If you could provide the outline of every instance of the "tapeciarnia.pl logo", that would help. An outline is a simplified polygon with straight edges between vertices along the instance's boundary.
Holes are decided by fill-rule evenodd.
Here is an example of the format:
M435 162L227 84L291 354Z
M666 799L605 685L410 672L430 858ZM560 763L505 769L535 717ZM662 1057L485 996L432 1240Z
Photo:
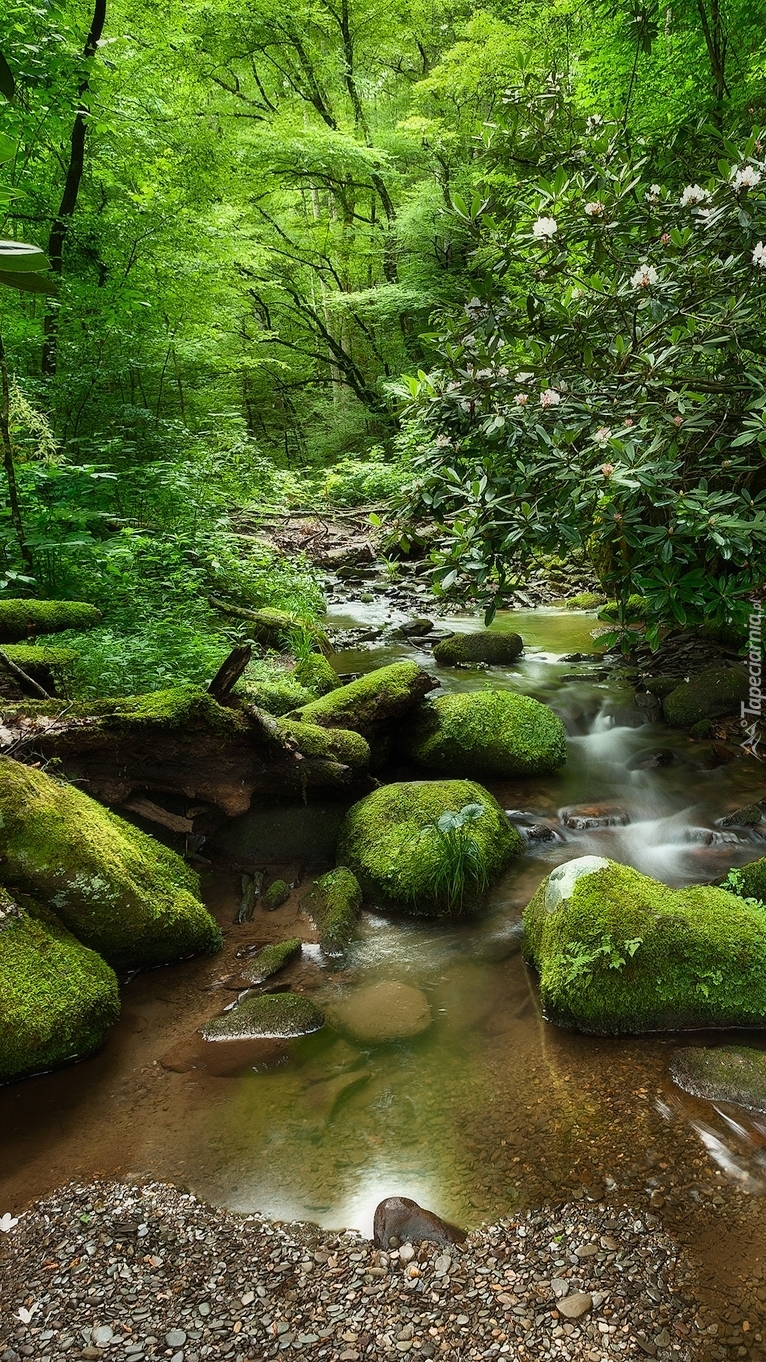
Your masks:
M741 745L748 754L763 760L765 755L758 751L760 739L759 730L760 721L763 717L764 693L762 689L764 648L763 629L764 610L761 601L753 601L748 624L748 646L747 661L749 676L749 690L748 701L741 701L741 723L745 736Z

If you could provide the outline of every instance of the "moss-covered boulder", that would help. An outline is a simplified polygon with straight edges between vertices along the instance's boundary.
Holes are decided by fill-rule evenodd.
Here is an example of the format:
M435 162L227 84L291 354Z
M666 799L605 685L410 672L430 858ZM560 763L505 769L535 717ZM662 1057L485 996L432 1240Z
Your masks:
M731 890L744 898L751 898L766 903L766 858L760 858L738 869L733 873L735 884Z
M317 880L301 901L301 907L311 918L319 931L321 947L329 954L341 954L352 939L362 903L362 892L358 880L348 868L341 865Z
M366 898L378 906L425 916L448 916L477 911L484 901L486 888L521 850L524 843L492 795L479 785L464 779L390 784L375 791L350 809L341 829L337 852L338 862L350 868L357 877ZM440 829L439 820L469 809L476 812L456 830L456 837Z
M199 879L178 855L96 803L74 786L61 783L39 770L27 767L9 758L0 758L0 832L3 855L0 874L7 885L17 886L47 902L77 939L118 968L153 965L220 948L220 931L198 898Z
M629 867L589 855L557 867L542 884L524 913L525 954L538 970L544 1013L551 1022L595 1034L622 1034L701 1027L766 1026L766 912L719 888L699 885L675 891Z
M745 668L740 666L726 667L710 667L688 681L683 682L664 697L663 706L665 721L672 726L689 728L703 720L715 718L739 712L741 702L747 700L749 692L748 674Z
M288 1039L310 1034L320 1029L324 1023L324 1016L310 999L297 994L281 993L245 997L234 1009L215 1018L200 1028L203 1039L210 1041L265 1039Z
M381 724L400 718L412 708L437 684L426 671L413 662L399 662L375 670L346 685L342 686L299 708L289 715L290 719L331 729L350 729L366 736L374 734Z
M766 1112L766 1052L742 1046L722 1046L711 1048L693 1047L676 1050L671 1060L670 1073L675 1083L691 1095L716 1102L732 1102L753 1111Z
M272 943L264 947L253 959L243 971L243 975L250 983L259 984L264 982L283 968L302 951L302 942L300 938L292 938L280 942Z
M483 629L467 633L455 633L435 645L433 651L434 660L441 666L472 665L479 663L491 665L503 665L513 663L523 651L523 641L517 633L505 633L495 630Z
M405 756L431 771L458 776L497 777L547 773L559 769L566 760L566 734L562 722L549 707L529 697L502 690L487 690L460 694L450 693L422 703L406 725L401 742L401 750Z
M317 652L308 655L297 662L293 674L299 684L316 697L322 696L339 688L341 684L337 674L324 654Z
M118 980L107 964L94 952L81 945L52 914L25 899L23 908L5 890L0 888L0 1082L45 1070L91 1054L100 1047L119 1014Z
M66 630L86 630L98 624L102 620L101 612L90 604L81 602L22 599L0 600L0 644L18 642L42 633L60 632Z
M262 902L263 908L267 911L274 911L281 907L288 900L290 893L290 889L287 883L283 879L277 878L268 887L263 895Z
M237 692L245 695L249 701L273 716L280 717L302 705L311 701L314 697L313 692L298 682L294 675L286 673L283 677L276 675L271 678L255 679L251 680L246 677Z

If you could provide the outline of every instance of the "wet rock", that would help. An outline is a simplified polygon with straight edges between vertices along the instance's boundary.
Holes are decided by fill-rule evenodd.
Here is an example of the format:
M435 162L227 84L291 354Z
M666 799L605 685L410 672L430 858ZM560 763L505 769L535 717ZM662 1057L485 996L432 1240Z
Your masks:
M653 695L661 699L670 694L679 687L682 678L677 676L673 677L667 676L658 676L644 679L643 684L646 690Z
M278 972L301 952L302 942L300 938L291 938L280 942L269 944L260 951L249 966L242 971L243 978L253 984L260 984Z
M635 770L654 769L671 765L676 760L676 755L671 749L664 748L636 753L626 764L626 769Z
M263 908L269 911L274 911L283 905L289 897L290 893L290 888L284 880L280 879L276 879L269 886L263 896L262 903Z
M331 1023L360 1043L384 1043L412 1038L426 1030L432 1024L432 1014L426 994L413 986L396 981L382 981L356 990L347 997L327 1007Z
M292 993L282 993L270 995L251 996L244 999L229 1012L215 1018L201 1028L200 1033L205 1040L219 1042L234 1040L290 1038L309 1034L320 1029L324 1023L324 1016L310 999Z
M723 828L734 827L756 827L766 820L766 803L758 802L743 807L717 820L718 826Z
M503 665L513 663L523 651L523 641L519 635L514 633L503 633L495 630L483 629L468 633L455 633L439 642L434 648L433 655L436 662L440 665L448 666L484 663L491 665Z
M251 1071L264 1072L281 1067L290 1059L289 1045L283 1040L275 1039L216 1041L205 1041L201 1035L197 1034L176 1044L162 1056L160 1062L163 1068L170 1072L183 1073L202 1071L211 1077L226 1078L238 1077Z
M397 627L393 632L403 637L420 637L424 636L432 631L434 627L433 621L427 618L417 618L413 620L407 621Z
M552 1022L593 1034L622 1034L693 1027L763 1026L766 1022L766 918L761 908L723 889L701 885L674 890L630 868L598 857L585 857L560 866L545 880L524 912L524 952L538 970L544 1014Z
M418 705L406 722L400 737L400 749L405 756L428 770L453 776L500 777L548 773L558 769L567 761L566 734L561 720L549 707L532 698L507 691L490 689L462 694L448 694Z
M373 1234L375 1245L379 1248L388 1248L392 1237L400 1244L427 1241L443 1246L464 1243L467 1237L463 1230L443 1220L436 1214L420 1206L409 1198L394 1196L385 1199L377 1206L374 1217Z
M581 1292L575 1292L558 1300L556 1308L561 1315L570 1320L575 1320L579 1319L590 1311L593 1303L591 1295Z
M342 865L316 881L307 894L302 897L301 906L314 922L319 932L322 949L329 954L341 954L352 939L362 904L362 892L358 881L352 871Z
M716 1102L730 1102L754 1111L766 1112L766 1052L742 1046L723 1046L711 1048L693 1047L676 1050L673 1054L670 1065L670 1074L676 1084L691 1095Z
M618 805L603 803L594 803L578 805L562 810L560 817L564 826L574 830L589 830L613 826L626 826L631 820L626 810Z
M337 852L338 860L351 868L358 878L368 902L420 916L448 916L477 911L482 905L487 887L522 849L523 841L494 798L485 788L466 779L394 783L376 790L349 810L342 829ZM470 805L481 811L466 827L466 833L475 844L483 874L470 876L454 891L451 879L444 877L444 852L439 820L449 814L457 814Z
M666 722L672 726L689 728L704 719L710 719L739 712L741 702L747 700L749 691L748 672L741 666L709 668L679 686L663 699L663 710Z

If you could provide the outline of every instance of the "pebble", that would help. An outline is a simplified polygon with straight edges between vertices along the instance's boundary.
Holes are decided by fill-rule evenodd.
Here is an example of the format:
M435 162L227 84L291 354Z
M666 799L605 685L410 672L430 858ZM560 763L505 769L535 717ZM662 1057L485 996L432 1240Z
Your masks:
M205 1205L189 1193L165 1184L104 1182L62 1189L26 1211L0 1245L0 1362L69 1362L123 1357L128 1362L238 1362L299 1357L310 1362L390 1362L396 1356L457 1362L490 1359L506 1362L610 1362L667 1352L674 1362L691 1362L695 1326L694 1270L654 1217L641 1217L636 1207L573 1202L542 1212L530 1211L482 1228L447 1253L436 1244L404 1244L395 1252L380 1250L356 1232L330 1233L309 1224L275 1223L257 1214L243 1215ZM34 1311L28 1326L19 1321L19 1307ZM576 1247L595 1250L583 1258Z

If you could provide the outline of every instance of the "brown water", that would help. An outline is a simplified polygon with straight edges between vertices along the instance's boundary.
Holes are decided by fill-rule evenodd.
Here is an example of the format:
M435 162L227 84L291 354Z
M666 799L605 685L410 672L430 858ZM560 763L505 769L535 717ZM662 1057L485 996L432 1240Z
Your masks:
M646 1206L665 1200L666 1214L698 1241L721 1199L763 1189L762 1135L757 1126L676 1093L666 1074L673 1038L599 1040L558 1031L542 1021L535 986L519 955L519 915L538 882L555 864L586 853L608 854L675 885L710 878L765 852L764 842L716 829L716 818L764 793L766 771L750 758L714 767L705 748L680 734L642 724L631 690L620 677L594 681L592 664L561 663L560 653L590 649L593 617L543 609L501 616L497 627L519 629L527 643L525 658L508 670L450 672L442 678L447 687L509 686L546 699L564 719L570 737L568 765L556 776L492 785L503 806L556 825L556 840L530 849L495 888L489 912L478 922L459 925L391 920L366 912L359 935L342 964L326 960L312 947L283 976L329 1008L365 983L390 979L417 986L429 999L433 1025L415 1040L378 1046L354 1044L330 1026L293 1046L285 1064L255 1073L246 1058L214 1074L188 1045L197 1026L236 996L237 952L256 942L301 933L307 942L316 938L299 911L297 891L284 908L235 926L238 872L222 864L209 878L206 897L227 932L224 955L140 975L124 988L122 1019L101 1055L73 1068L0 1090L0 1214L69 1178L118 1173L182 1181L215 1203L370 1231L373 1206L386 1194L403 1193L468 1226L499 1217L521 1205L576 1196L630 1195ZM566 831L556 819L560 809L593 800L619 804L631 822L591 832ZM339 657L339 670L361 670L408 655L431 665L429 656L402 644ZM655 769L629 769L635 757L661 747L675 754L672 763ZM336 626L364 622L375 608L349 605L330 621Z

